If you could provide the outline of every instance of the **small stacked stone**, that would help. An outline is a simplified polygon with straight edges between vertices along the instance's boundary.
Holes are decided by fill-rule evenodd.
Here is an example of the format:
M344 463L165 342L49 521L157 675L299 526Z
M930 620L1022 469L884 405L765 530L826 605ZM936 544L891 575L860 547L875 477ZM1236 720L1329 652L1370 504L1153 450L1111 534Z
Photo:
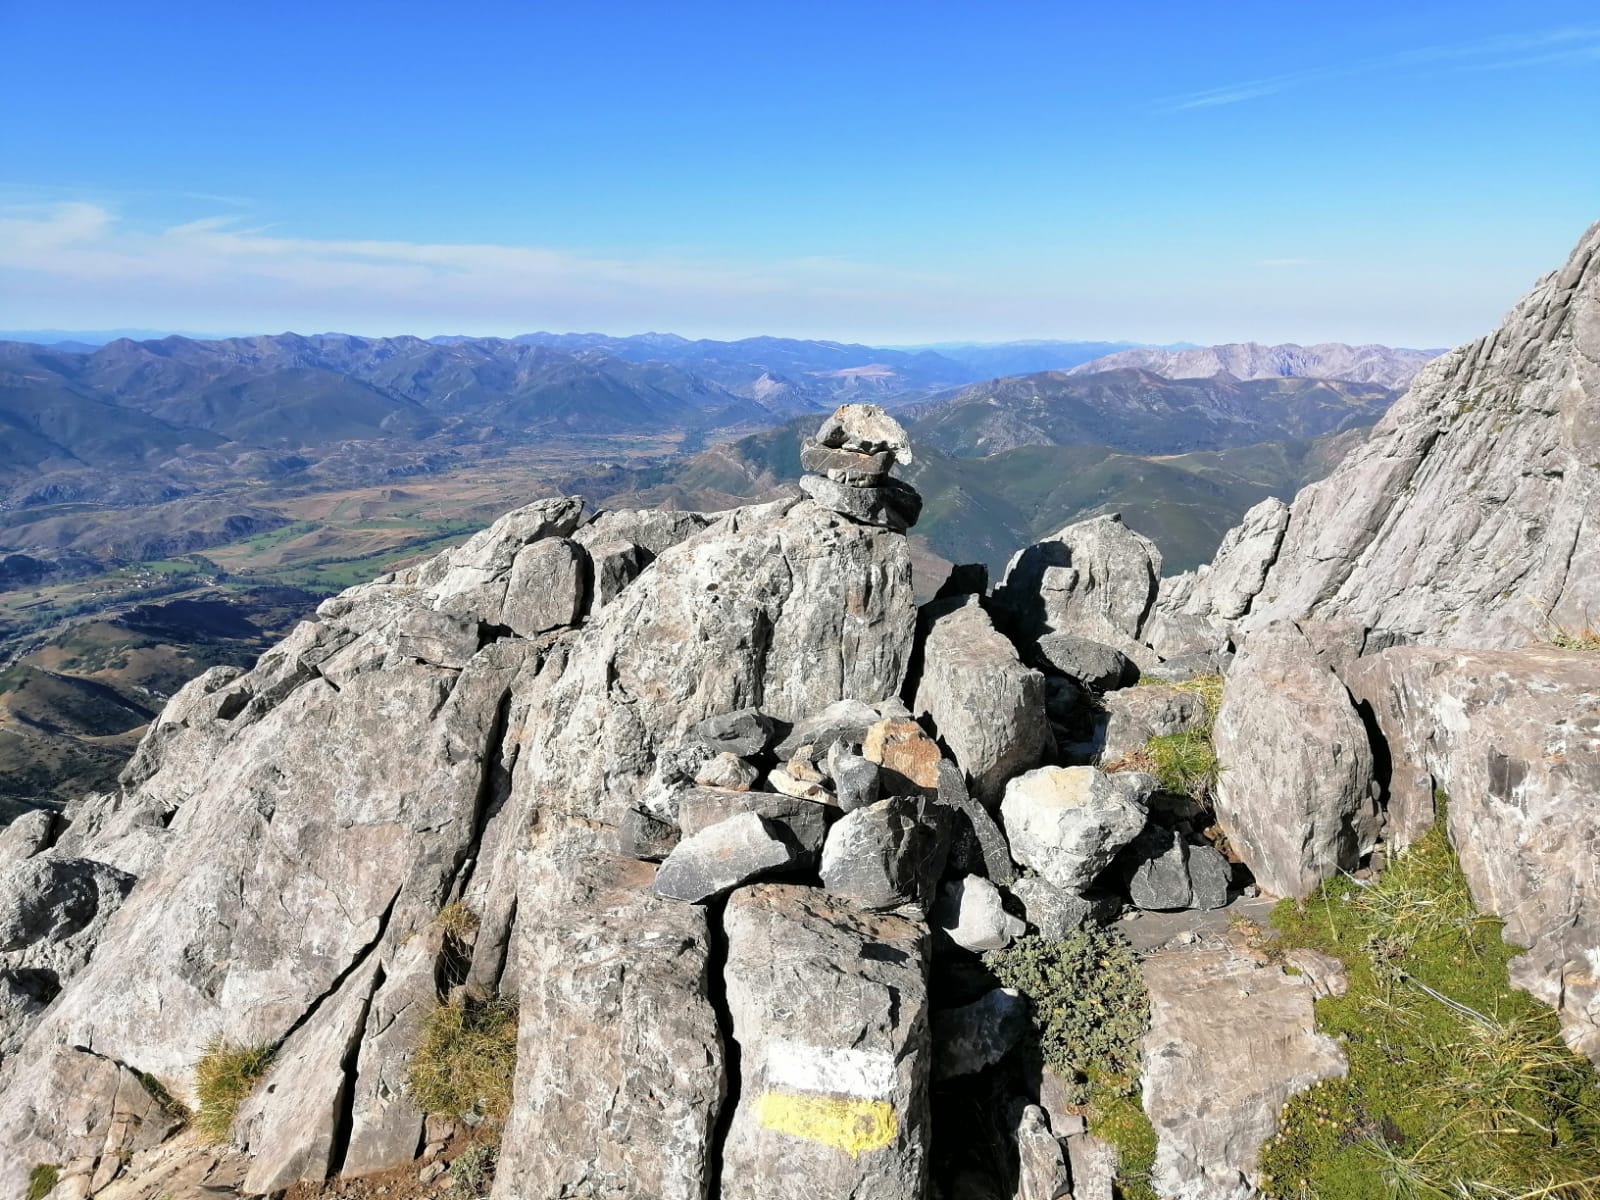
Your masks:
M895 462L910 463L913 459L905 429L879 405L849 404L839 407L801 447L801 466L808 472L800 481L801 490L819 505L857 522L903 532L916 522L921 510L921 498L912 486L890 476Z

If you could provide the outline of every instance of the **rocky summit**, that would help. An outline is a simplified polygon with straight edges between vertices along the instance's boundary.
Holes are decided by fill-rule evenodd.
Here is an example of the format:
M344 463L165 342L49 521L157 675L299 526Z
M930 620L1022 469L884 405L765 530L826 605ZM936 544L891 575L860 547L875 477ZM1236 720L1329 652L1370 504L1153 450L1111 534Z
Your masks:
M591 510L576 496L531 503L435 558L336 595L248 670L210 669L172 698L112 790L0 829L0 1195L43 1199L358 1195L667 1200L1082 1200L1119 1194L1221 1200L1268 1194L1307 1098L1364 1070L1360 1042L1324 1030L1322 1002L1374 976L1292 939L1297 899L1372 921L1416 848L1444 830L1473 913L1505 921L1513 983L1552 1011L1566 1046L1600 1064L1600 642L1600 225L1492 336L1441 358L1327 482L1252 510L1207 569L1163 581L1156 545L1111 513L1075 523L1019 551L991 594L983 572L961 567L919 608L908 540L922 501L896 470L914 461L906 430L877 405L843 405L802 446L798 493L720 514ZM1413 941L1337 948L1385 957L1391 989L1411 979Z

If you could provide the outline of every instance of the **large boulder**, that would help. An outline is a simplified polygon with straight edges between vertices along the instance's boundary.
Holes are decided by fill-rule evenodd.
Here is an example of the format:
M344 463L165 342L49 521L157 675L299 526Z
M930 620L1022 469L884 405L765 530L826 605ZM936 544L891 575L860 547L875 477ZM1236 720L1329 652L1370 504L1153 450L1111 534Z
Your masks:
M1044 705L1044 676L1022 664L1010 641L995 630L987 614L975 600L936 601L923 610L922 670L913 706L916 714L929 716L945 745L968 776L974 796L991 806L998 802L1007 779L1038 764L1053 744Z
M726 993L738 1055L738 1100L722 1151L721 1193L725 1200L808 1200L820 1196L896 1200L924 1195L929 1137L928 1084L931 1066L927 988L928 938L924 926L897 915L867 915L816 889L782 885L760 885L734 893L724 914L727 942Z
M1108 763L1139 751L1153 738L1198 731L1210 721L1204 697L1195 690L1167 684L1150 684L1107 693L1101 701L1105 714L1104 734L1100 750L1101 760Z
M1144 960L1144 974L1151 1001L1151 1025L1143 1044L1143 1104L1158 1137L1152 1182L1158 1194L1192 1200L1248 1200L1257 1195L1256 1165L1260 1147L1277 1132L1278 1112L1291 1096L1323 1079L1345 1074L1346 1062L1336 1042L1316 1030L1310 981L1225 949L1202 947L1162 952Z
M1008 783L1000 812L1014 858L1058 888L1082 894L1146 825L1149 798L1156 783L1152 777L1134 772L1106 774L1091 766L1043 767L1020 776Z
M1069 524L1049 538L1019 551L1010 561L994 598L1014 636L1031 641L1052 633L1074 634L1136 655L1140 634L1154 604L1161 575L1161 553L1150 539L1126 527L1117 513Z
M1359 660L1346 675L1356 696L1369 705L1391 765L1388 784L1389 838L1398 847L1418 838L1434 820L1434 787L1447 793L1449 830L1477 907L1506 921L1505 940L1529 949L1511 962L1512 979L1558 1011L1569 1043L1600 1065L1600 989L1594 948L1600 945L1600 660L1595 654L1556 650L1474 651L1400 646Z
M1278 896L1304 897L1335 872L1354 869L1376 841L1378 828L1373 789L1373 759L1366 731L1346 688L1317 655L1312 642L1295 623L1285 622L1252 633L1229 671L1212 735L1220 770L1214 794L1217 818L1231 845L1264 889Z
M503 1133L493 1195L495 1200L582 1195L647 1196L670 1200L704 1200L715 1174L714 1130L726 1090L724 1049L710 995L712 938L704 908L655 898L648 893L649 867L605 858L586 831L563 833L536 846L521 882L520 953L525 963L514 1104Z
M943 814L934 801L911 795L884 799L845 814L829 830L822 852L820 873L826 889L866 909L889 909L912 903L930 905L949 842L949 831Z

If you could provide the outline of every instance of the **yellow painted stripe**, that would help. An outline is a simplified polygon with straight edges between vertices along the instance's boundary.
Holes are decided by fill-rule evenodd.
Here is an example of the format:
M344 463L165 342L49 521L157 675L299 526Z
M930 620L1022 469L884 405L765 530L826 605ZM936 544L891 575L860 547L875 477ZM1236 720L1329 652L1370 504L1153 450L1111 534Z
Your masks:
M761 1096L756 1107L760 1126L785 1135L833 1147L854 1156L892 1144L898 1133L897 1115L892 1105L885 1101L842 1098L818 1095L768 1091Z

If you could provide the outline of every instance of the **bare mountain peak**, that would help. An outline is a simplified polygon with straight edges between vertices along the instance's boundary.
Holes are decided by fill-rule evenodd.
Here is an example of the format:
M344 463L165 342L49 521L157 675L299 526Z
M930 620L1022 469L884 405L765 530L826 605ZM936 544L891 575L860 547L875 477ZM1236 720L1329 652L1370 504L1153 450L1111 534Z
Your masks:
M1403 388L1423 365L1438 355L1439 351L1396 348L1372 344L1321 343L1307 346L1290 343L1270 346L1250 341L1189 349L1137 348L1114 353L1073 368L1071 374L1088 374L1124 368L1138 368L1170 379L1207 378L1223 374L1242 380L1288 377L1309 377L1379 384L1388 387Z

